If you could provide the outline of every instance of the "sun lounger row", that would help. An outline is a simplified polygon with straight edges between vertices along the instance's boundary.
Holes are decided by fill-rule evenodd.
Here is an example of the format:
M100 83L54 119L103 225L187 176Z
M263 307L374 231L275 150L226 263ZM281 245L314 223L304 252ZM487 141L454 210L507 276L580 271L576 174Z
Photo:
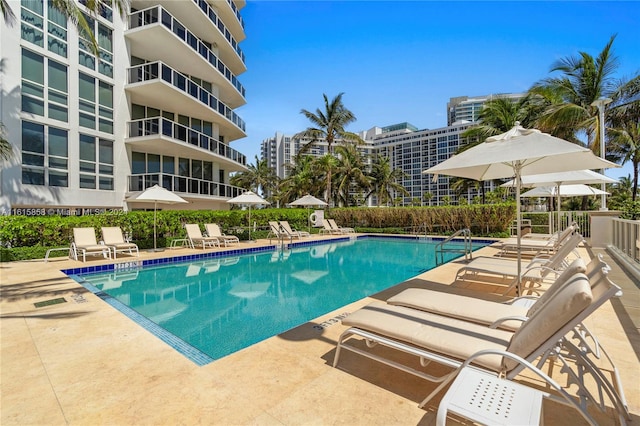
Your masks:
M206 233L204 236L198 224L185 224L185 229L187 233L187 237L192 248L200 247L203 249L216 247L220 247L223 243L225 247L230 244L239 243L239 238L236 236L223 234L218 224L210 223L205 225Z
M611 400L621 416L628 416L621 387L611 383L589 358L581 340L577 346L571 340L581 333L581 323L599 307L620 292L620 288L608 279L608 266L600 259L595 259L587 265L578 258L558 277L546 293L531 306L508 305L422 289L408 289L384 302L373 302L341 320L349 328L339 337L333 365L338 365L342 349L347 350L440 384L419 406L423 406L455 378L461 369L469 364L490 374L511 380L526 368L543 375L564 398L565 402L577 408L588 422L593 423L582 402L578 403L538 369L550 355L563 362L563 370L580 388L578 393L583 400L597 401L605 395ZM385 356L371 348L377 344L419 357L422 367L432 362L451 368L452 372L439 376L435 376ZM583 384L585 373L589 373L598 386L595 396ZM578 372L571 369L567 359L577 360ZM532 363L541 360L535 368Z
M338 226L334 219L322 219L323 227L320 231L320 233L329 234L346 234L355 232L353 228L346 227L342 227Z
M552 253L565 243L571 236L578 231L578 224L572 224L561 232L553 235L549 239L541 238L521 238L520 247L523 253L529 252L536 255L542 253ZM517 252L518 248L518 243L517 238L512 237L502 241L501 250L499 255L511 254Z
M73 239L70 252L72 257L77 260L80 255L85 263L87 255L100 256L107 258L111 258L112 251L114 260L118 252L122 253L126 252L131 255L139 255L139 250L136 244L125 240L122 231L119 227L101 227L102 237L102 241L98 244L94 228L87 227L85 228L73 228Z
M310 237L310 233L305 231L300 231L293 229L287 221L269 221L270 230L266 238L274 237L281 240L287 239L291 241L295 238L299 239L303 238Z

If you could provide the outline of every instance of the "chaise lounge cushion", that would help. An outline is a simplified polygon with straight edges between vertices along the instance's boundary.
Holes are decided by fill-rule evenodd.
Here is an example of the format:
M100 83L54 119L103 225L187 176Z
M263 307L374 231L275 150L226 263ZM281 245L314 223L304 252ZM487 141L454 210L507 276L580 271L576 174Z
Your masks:
M525 358L536 350L551 336L556 333L591 304L593 297L589 280L586 275L579 273L568 278L566 285L559 289L552 298L542 305L515 333L507 350ZM503 362L507 372L516 367L517 362L506 358Z
M413 309L379 302L374 302L358 310L342 320L343 324L389 337L389 338L406 342L429 351L443 354L447 356L463 360L479 350L489 349L506 350L513 333L502 330L489 329L488 327ZM487 356L478 359L476 363L494 371L501 371L502 363L501 356Z

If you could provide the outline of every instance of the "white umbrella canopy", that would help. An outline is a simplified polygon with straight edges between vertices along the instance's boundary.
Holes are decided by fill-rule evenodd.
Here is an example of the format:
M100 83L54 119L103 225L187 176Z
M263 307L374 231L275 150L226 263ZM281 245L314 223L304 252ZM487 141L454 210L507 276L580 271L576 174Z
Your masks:
M127 201L136 202L154 202L154 251L157 251L157 239L156 226L157 204L169 204L188 203L188 202L176 194L156 184L137 194L127 199Z
M486 141L450 158L422 173L443 174L478 180L486 180L515 177L516 185L518 266L517 291L520 296L520 266L521 223L520 200L521 177L526 175L548 173L572 170L609 168L619 166L596 156L587 148L566 141L534 129L525 129L518 122L512 129L502 134L487 138Z
M592 184L604 182L609 183L614 183L619 181L617 180L591 170L573 170L570 171L522 176L522 186L528 187L549 186L561 184ZM511 180L501 185L503 187L511 187L515 186L515 180Z
M251 205L261 205L265 204L269 205L270 203L258 195L251 191L247 191L242 194L227 201L227 203L234 204L243 205L247 205L249 208L249 212L248 216L249 222L249 241L251 241Z
M328 204L322 200L319 199L309 194L308 194L288 204L291 206L302 206L307 207L308 213L308 230L310 233L310 224L309 211L310 207L315 206L327 206Z
M575 184L573 185L545 186L539 186L521 194L521 197L553 197L558 196L562 197L581 196L599 195L608 193L599 189L583 184Z

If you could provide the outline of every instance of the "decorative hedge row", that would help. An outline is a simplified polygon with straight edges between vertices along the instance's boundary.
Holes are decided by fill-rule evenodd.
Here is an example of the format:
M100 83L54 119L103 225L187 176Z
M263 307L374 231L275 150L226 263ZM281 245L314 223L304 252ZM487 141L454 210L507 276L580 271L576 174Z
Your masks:
M70 246L74 227L93 227L99 240L101 226L118 226L136 242L141 249L153 247L154 212L133 211L108 213L86 216L38 216L34 217L20 216L0 216L0 260L7 261L43 257L47 248ZM333 208L326 215L335 218L340 225L369 231L391 229L395 232L412 232L432 234L449 234L465 227L470 228L474 235L496 235L507 230L509 223L515 218L515 204L502 204L498 205L480 205L436 207L364 208ZM157 212L157 243L159 247L168 246L171 240L185 237L184 224L191 223L205 224L214 222L220 224L224 232L236 234L242 239L247 239L248 211L235 210L223 211L164 210ZM253 238L265 238L268 232L268 220L288 220L295 229L307 229L307 209L268 209L251 210L251 220L257 229L251 233Z

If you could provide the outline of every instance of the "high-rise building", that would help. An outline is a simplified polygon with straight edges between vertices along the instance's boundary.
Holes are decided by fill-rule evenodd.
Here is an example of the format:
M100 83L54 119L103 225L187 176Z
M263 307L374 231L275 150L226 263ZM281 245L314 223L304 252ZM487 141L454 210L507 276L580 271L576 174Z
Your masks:
M190 0L176 1L132 0L130 10L123 16L106 6L96 19L86 16L100 49L97 57L93 55L88 41L47 0L9 0L8 4L20 20L12 26L2 23L2 92L1 117L6 137L14 148L13 159L0 165L1 188L0 207L4 213L44 214L70 211L149 208L153 206L126 199L157 183L190 201L179 209L228 209L227 200L243 191L229 184L229 173L246 170L246 156L229 146L232 142L246 136L244 120L234 111L245 103L245 89L238 78L246 69L244 53L239 45L246 36L240 11L245 0Z
M500 94L477 96L473 97L463 96L450 98L450 100L447 104L447 125L450 126L455 123L460 122L474 122L478 121L479 114L482 108L487 101L497 98L506 98L517 101L526 95L524 94L518 94L508 93L506 94Z

